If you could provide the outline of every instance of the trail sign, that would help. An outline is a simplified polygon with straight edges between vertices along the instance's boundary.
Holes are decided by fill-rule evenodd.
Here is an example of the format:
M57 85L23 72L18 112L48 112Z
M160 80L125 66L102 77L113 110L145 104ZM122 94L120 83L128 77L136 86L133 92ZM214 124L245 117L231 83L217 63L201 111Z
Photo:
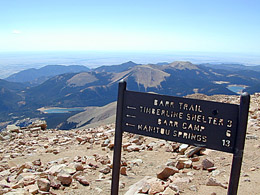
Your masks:
M217 150L234 154L228 193L230 195L236 194L239 178L242 160L247 122L250 96L247 94L242 95L240 105L222 103L170 96L130 91L126 90L126 82L119 83L115 139L111 194L116 195L118 194L119 173L121 156L122 134L124 131L136 134L168 140Z

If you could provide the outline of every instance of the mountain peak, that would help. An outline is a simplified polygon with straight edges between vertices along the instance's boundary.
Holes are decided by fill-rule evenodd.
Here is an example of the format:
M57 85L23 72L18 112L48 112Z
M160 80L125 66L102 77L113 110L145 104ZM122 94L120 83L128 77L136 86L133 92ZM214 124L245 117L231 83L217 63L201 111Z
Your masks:
M168 65L165 66L169 66L176 69L183 70L187 69L190 70L198 69L198 67L190 62L188 61L177 61L173 62Z

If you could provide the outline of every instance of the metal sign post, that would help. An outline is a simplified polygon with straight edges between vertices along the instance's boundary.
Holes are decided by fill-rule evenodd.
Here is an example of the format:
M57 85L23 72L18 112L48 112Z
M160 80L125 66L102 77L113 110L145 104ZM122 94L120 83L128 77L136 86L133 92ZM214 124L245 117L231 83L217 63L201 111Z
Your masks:
M243 93L240 98L239 115L236 140L232 164L231 173L229 182L228 195L236 195L238 187L242 162L246 133L247 125L248 115L250 100L250 95L246 93Z
M166 140L198 146L208 148L233 154L233 160L228 192L228 195L235 195L237 191L243 154L250 97L247 93L242 95L240 105L222 103L170 96L130 91L126 90L126 82L122 80L119 84L116 120L112 178L111 195L118 195L121 154L122 138L123 132L127 132Z
M116 195L118 194L119 182L119 178L121 162L121 154L122 138L122 134L123 132L122 127L123 109L124 97L124 93L126 89L126 82L123 81L119 83L118 96L117 106L116 117L115 137L114 144L113 166L112 173L112 182L111 193L112 195Z

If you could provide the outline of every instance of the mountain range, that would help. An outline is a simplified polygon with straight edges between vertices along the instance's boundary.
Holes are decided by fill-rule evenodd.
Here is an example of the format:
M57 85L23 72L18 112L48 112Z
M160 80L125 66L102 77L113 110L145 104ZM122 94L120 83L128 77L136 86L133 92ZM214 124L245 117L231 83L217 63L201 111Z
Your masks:
M85 71L89 71L90 69L85 66L79 65L72 65L68 66L60 65L48 65L38 69L33 68L27 69L11 75L4 80L6 80L12 82L18 82L27 84L31 86L35 86L40 84L54 76L67 73L76 73Z
M239 85L244 87L252 93L259 91L260 81L260 72L252 70L252 67L247 69L247 66L243 67L243 71L241 71L241 67L237 69L233 68L215 68L215 66L206 64L198 65L183 61L178 61L171 63L165 63L141 65L130 61L117 66L104 66L91 70L83 66L47 66L40 69L31 69L20 72L10 76L5 80L0 80L0 115L2 121L11 120L15 118L40 116L41 117L46 117L46 115L38 113L37 109L41 107L84 107L95 106L97 109L110 103L116 101L118 82L123 79L127 81L127 88L130 90L148 92L153 92L161 94L177 96L183 96L195 93L202 93L208 95L219 94L236 95L236 92L230 90L229 86L235 86ZM72 118L66 122L57 120L57 125L60 121L65 129L65 125L76 127L79 119ZM86 116L90 112L89 108L89 112L85 112L84 117L89 120L80 123L83 125L93 122L94 118L107 118L98 116ZM67 119L73 116L66 114ZM61 117L63 121L65 117ZM106 114L110 117L112 115Z

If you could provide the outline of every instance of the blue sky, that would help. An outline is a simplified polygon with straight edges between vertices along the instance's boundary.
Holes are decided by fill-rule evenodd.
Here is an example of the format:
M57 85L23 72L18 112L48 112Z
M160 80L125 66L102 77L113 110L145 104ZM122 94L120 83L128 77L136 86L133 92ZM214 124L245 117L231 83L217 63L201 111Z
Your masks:
M0 0L0 52L11 51L76 51L80 50L103 51L186 51L209 52L227 52L250 53L260 54L260 0L185 0L133 0L129 1L105 0L31 0Z

